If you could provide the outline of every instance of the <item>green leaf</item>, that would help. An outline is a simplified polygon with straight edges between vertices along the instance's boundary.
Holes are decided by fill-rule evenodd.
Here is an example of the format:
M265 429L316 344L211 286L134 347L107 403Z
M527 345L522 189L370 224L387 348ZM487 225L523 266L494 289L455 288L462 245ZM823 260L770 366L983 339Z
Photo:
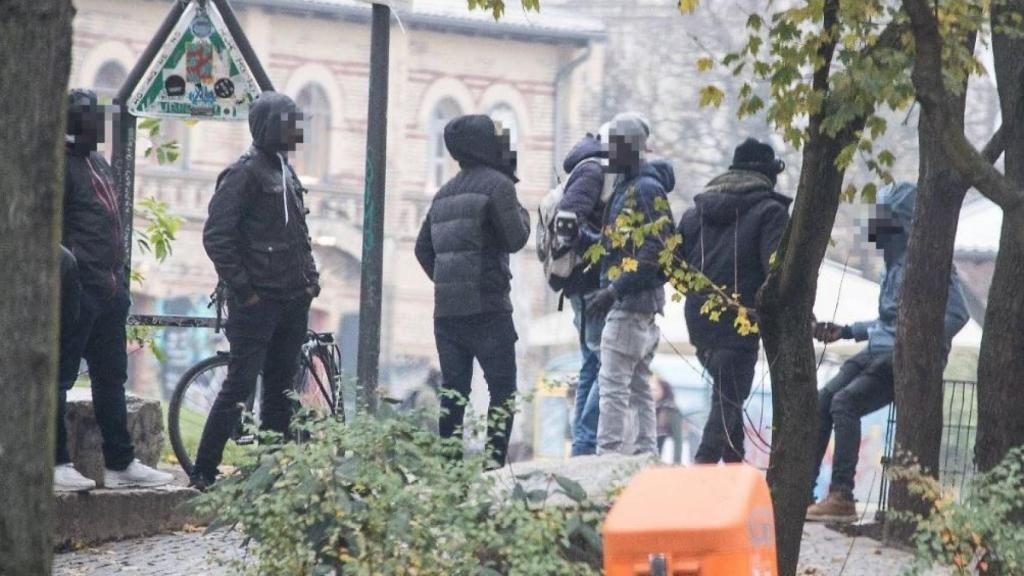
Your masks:
M723 102L725 95L721 89L712 85L709 85L702 87L699 93L699 105L702 107L719 107Z
M586 492L580 484L574 480L557 474L553 474L552 477L559 486L565 495L575 502L580 503L584 502L588 496Z
M715 67L715 62L713 58L709 57L702 57L697 60L697 68L699 72L706 72L711 70Z

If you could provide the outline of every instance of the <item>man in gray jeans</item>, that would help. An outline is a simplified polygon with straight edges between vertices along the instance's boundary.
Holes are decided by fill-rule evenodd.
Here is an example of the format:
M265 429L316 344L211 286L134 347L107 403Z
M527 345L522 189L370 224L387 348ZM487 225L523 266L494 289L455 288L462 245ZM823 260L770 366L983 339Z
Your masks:
M665 302L663 277L658 262L658 256L673 225L666 194L674 188L674 171L666 162L647 162L644 158L649 130L647 122L634 112L617 115L610 123L608 138L610 170L617 174L616 183L603 220L605 227L614 226L621 214L640 214L644 225L661 220L664 225L638 245L631 241L616 247L607 236L603 240L607 253L602 260L600 289L590 294L587 303L588 322L605 320L600 343L601 365L599 376L600 401L597 440L597 453L648 453L657 454L655 403L648 382L651 373L650 366L661 334L654 319L662 310ZM626 420L630 409L636 410L636 439L625 439ZM617 276L609 273L614 269L622 272Z

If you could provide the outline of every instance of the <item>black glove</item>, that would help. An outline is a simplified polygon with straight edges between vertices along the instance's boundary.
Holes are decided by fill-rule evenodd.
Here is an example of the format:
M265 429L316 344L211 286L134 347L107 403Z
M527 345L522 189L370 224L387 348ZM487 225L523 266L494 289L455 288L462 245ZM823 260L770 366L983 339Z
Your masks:
M587 316L595 318L604 318L617 300L618 296L616 291L612 285L589 294L586 298L585 303Z

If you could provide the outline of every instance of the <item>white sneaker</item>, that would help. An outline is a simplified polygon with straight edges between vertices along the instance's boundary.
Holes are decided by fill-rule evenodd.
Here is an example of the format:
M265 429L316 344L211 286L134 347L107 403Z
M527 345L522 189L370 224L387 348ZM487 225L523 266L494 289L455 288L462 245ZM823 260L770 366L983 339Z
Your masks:
M82 492L91 490L96 487L96 483L78 472L71 463L56 465L54 468L54 492Z
M110 489L140 487L157 487L171 483L174 478L172 474L160 471L143 464L136 458L125 470L119 471L106 469L104 475L104 487Z

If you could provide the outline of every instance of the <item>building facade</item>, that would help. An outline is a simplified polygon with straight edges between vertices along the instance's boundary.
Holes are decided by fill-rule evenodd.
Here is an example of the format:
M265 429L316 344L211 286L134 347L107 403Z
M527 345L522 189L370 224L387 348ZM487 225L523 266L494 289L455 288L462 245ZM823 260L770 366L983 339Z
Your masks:
M488 13L468 12L465 0L417 0L397 8L392 26L388 144L382 365L397 377L436 364L432 327L433 287L413 257L414 239L434 193L458 169L444 149L442 131L447 120L464 113L487 113L510 129L519 154L520 198L532 213L550 186L567 144L598 125L603 66L602 24L555 10L529 15L511 7L502 22L495 22ZM343 342L353 342L358 319L370 38L368 4L354 0L237 0L232 3L245 32L277 90L293 97L306 114L306 141L291 160L309 190L310 227L324 288L314 305L312 327L341 333ZM160 264L136 248L133 261L146 280L133 288L135 312L208 315L207 296L216 284L216 275L202 248L201 231L217 174L247 149L251 141L246 123L164 120L153 139L140 130L135 199L157 198L184 219L170 258ZM94 88L107 99L116 92L171 6L167 0L76 0L71 86ZM159 376L150 384L167 389L187 366L220 344L206 330L166 330L156 335L169 357L160 365L148 357L136 360L138 377L153 370ZM515 317L522 327L553 304L531 249L513 258ZM149 147L169 140L179 143L180 156L174 163L160 165L145 153ZM522 340L521 353L525 359L531 344ZM144 228L147 222L137 213L135 227ZM351 363L354 345L343 351Z

